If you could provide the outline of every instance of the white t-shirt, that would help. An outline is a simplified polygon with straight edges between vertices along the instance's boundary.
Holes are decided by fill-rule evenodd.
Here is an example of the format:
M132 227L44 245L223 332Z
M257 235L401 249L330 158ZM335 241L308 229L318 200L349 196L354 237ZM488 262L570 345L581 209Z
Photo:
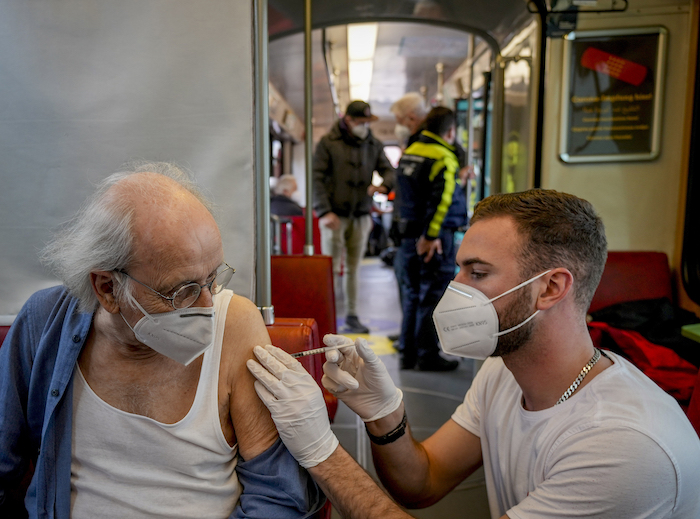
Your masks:
M626 360L606 351L615 364L602 372L565 402L541 411L527 411L522 406L522 391L501 358L489 358L481 368L465 398L452 417L456 423L480 437L491 516L496 519L507 513L510 519L593 517L614 519L631 518L700 518L700 440L677 402Z

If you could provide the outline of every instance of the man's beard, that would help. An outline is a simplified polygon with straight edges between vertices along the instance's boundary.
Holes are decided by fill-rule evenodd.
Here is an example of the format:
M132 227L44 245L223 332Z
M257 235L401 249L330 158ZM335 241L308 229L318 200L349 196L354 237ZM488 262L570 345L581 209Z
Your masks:
M511 305L507 307L499 318L499 331L503 331L518 325L530 317L534 312L532 302L529 291L525 289L515 294L516 298ZM534 318L513 331L498 337L497 346L492 356L503 356L514 352L519 349L531 339L535 322Z

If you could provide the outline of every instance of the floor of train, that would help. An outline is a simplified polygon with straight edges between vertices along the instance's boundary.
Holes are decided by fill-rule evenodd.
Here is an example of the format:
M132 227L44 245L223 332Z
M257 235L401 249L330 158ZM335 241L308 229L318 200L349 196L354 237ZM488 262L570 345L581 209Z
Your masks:
M370 329L370 333L365 336L382 359L397 386L404 392L406 410L414 436L420 440L429 436L450 418L454 410L461 402L474 376L475 366L473 361L462 358L458 369L452 372L440 373L400 370L398 353L393 349L388 336L399 332L401 316L396 280L392 268L387 266L379 259L374 257L364 259L359 274L358 315L361 322ZM451 518L464 517L467 510L471 519L486 519L490 517L486 496L483 473L482 468L456 488L440 502L425 509L408 511L415 517L423 519ZM373 466L369 443L362 421L341 402L332 427L342 445L376 481L377 477ZM336 298L339 333L343 333L345 311L341 292ZM333 509L332 519L342 517Z

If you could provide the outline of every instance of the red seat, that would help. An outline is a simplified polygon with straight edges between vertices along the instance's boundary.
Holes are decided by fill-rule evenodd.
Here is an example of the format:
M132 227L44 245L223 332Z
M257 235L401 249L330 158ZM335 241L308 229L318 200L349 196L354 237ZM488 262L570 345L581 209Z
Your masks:
M335 298L333 284L332 257L328 256L317 255L311 256L273 256L271 258L271 300L276 317L292 317L296 318L311 317L317 321L320 338L329 333L335 334L337 330L336 319Z
M1 346L10 328L10 326L0 326L0 346Z
M693 393L690 400L689 406L687 411L687 415L691 423L700 437L700 373L699 371L696 379Z
M589 313L621 302L667 297L670 301L675 302L671 275L667 255L661 252L635 251L609 251L604 272L589 309Z
M279 217L281 222L280 229L280 239L281 253L286 255L297 254L303 254L306 241L306 220L304 216L294 216L290 217ZM318 224L318 217L313 217L313 239L314 251L318 254L321 250L320 230ZM290 251L287 246L288 242L287 232L289 227L282 222L291 221L291 242L292 246Z
M289 353L293 353L318 348L320 344L318 326L315 320L311 318L288 318L278 317L272 325L267 326L272 344ZM322 367L324 360L323 355L311 355L298 359L323 390L324 397L331 422L336 414L338 403L337 398L326 391L321 384L321 379L323 375ZM327 501L323 508L311 517L314 519L327 519L331 517L332 507L331 502Z

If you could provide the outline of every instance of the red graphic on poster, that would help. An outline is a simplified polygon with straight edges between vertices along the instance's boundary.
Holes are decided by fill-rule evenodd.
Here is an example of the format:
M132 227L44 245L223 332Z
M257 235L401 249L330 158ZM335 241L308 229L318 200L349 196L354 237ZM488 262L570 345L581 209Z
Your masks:
M638 87L644 80L647 74L647 67L589 46L584 52L581 58L581 65L586 68L605 74Z

